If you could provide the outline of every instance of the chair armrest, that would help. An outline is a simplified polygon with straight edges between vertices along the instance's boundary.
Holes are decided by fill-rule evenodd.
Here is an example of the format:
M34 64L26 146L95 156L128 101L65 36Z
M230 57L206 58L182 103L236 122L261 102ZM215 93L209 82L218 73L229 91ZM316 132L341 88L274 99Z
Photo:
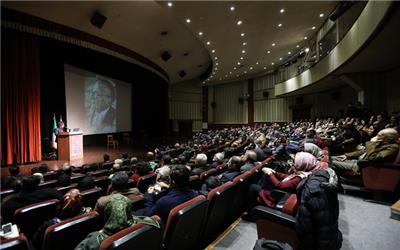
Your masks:
M399 169L400 171L400 164L391 163L381 162L368 161L364 160L359 160L357 163L361 171L362 168L369 167L387 168L390 169Z
M250 213L255 220L267 220L284 225L290 227L294 229L296 228L296 218L290 215L284 213L275 209L270 208L265 206L257 206L252 209Z
M276 189L271 192L271 196L273 197L276 202L276 206L275 208L281 211L282 211L284 205L287 200L291 194L287 192L280 190Z

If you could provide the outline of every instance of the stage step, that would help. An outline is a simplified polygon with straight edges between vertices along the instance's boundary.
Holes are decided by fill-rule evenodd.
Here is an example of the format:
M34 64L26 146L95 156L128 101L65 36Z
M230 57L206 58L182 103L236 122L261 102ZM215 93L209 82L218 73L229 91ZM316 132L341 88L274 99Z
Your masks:
M399 199L396 203L391 206L391 218L396 220L400 220L400 201Z

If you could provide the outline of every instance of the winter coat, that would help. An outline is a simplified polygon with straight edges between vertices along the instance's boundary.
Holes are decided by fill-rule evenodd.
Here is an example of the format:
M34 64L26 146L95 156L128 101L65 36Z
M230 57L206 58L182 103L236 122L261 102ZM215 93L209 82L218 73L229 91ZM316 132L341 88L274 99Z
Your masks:
M328 169L316 171L303 180L297 187L297 194L299 205L296 221L296 226L299 238L300 245L300 249L305 250L336 250L341 248L342 240L342 235L338 228L339 204L337 194L337 177L334 171L328 168Z

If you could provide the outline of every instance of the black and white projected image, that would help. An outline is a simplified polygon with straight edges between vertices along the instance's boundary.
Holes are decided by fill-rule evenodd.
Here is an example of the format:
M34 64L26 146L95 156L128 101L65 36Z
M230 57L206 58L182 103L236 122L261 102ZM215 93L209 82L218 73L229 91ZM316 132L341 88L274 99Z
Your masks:
M107 133L116 131L116 109L117 105L116 92L116 84L113 82L107 79L96 77L97 78L89 77L85 79L85 102L86 124L86 128L90 128L92 133Z

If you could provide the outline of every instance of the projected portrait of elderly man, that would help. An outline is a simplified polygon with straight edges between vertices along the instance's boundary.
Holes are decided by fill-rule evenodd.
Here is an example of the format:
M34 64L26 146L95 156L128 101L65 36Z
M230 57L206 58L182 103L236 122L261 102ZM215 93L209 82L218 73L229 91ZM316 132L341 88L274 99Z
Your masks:
M87 118L86 121L86 128L93 133L101 133L116 132L116 112L115 108L116 104L115 91L115 84L109 80L98 78L93 78L85 82L85 106Z

